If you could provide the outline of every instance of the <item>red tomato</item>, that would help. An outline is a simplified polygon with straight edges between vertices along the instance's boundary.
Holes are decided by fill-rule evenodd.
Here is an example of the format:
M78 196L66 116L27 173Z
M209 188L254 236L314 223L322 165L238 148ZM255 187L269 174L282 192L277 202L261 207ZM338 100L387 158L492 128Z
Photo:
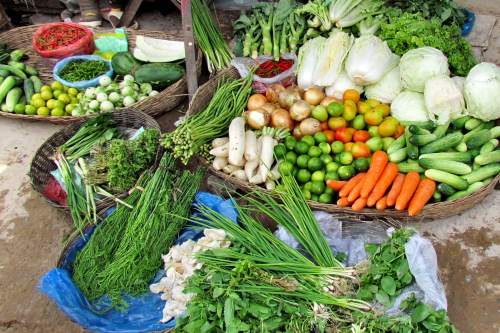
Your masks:
M400 124L397 127L396 131L393 136L393 137L397 138L401 136L405 131L405 127Z
M353 137L353 141L356 142L366 142L369 138L370 140L370 133L369 135L368 131L362 130L356 130L354 133Z
M327 137L327 142L329 143L333 143L331 142L335 141L335 131L331 130L324 130L323 132Z
M335 132L335 139L340 141L344 143L348 143L348 142L352 141L353 131L352 132L350 128L338 128Z
M324 131L329 129L328 122L329 121L323 121L325 122L321 122L320 125L321 131Z
M354 143L351 149L351 152L354 158L367 157L371 156L370 155L370 151L369 146L362 142L357 142L355 143Z
M353 142L347 142L349 143L345 143L344 147L344 151L350 152L351 151L354 144Z

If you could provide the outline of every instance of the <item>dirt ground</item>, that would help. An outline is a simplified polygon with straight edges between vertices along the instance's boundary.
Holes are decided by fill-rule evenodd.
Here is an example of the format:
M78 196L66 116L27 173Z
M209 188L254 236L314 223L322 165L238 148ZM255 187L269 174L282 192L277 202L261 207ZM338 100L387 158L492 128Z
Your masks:
M39 277L55 266L65 240L71 231L69 216L52 207L37 193L32 190L27 174L32 157L39 145L61 127L50 124L23 122L2 118L0 124L0 332L38 332L71 333L84 331L69 320L43 295L37 291ZM441 275L447 292L449 313L452 321L463 333L496 333L500 331L500 191L495 192L474 208L460 215L446 219L413 225L432 240L437 252ZM486 56L488 61L500 62L500 23L497 22ZM483 13L500 15L499 1L461 1L477 10L483 8ZM163 128L170 128L181 113L172 112L158 119ZM154 15L144 21L148 28L170 26Z

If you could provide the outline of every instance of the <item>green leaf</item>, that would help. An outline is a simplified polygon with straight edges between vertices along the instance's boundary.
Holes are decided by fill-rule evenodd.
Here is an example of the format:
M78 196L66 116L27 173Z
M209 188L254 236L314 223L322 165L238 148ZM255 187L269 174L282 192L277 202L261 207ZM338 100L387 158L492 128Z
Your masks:
M396 270L397 275L398 279L401 279L405 274L409 272L409 267L408 262L406 259L402 259L400 263Z
M369 243L365 245L365 250L367 253L369 257L370 257L374 256L377 251L379 247L377 244L373 244Z
M381 286L382 288L388 295L393 296L395 295L396 288L396 284L394 280L391 276L384 276L381 280Z
M383 291L379 291L375 296L376 300L386 307L390 305L390 299L388 295Z
M424 320L429 316L430 312L429 306L423 303L421 303L416 306L416 308L412 311L411 315L412 321L416 323L422 322Z
M413 277L410 272L408 272L401 278L401 282L405 285L409 285L412 282L413 278Z
M370 289L366 287L363 287L358 290L357 295L360 299L369 301L369 300L373 299L373 294L370 290Z
M218 287L216 287L213 291L212 297L215 299L224 294L225 290L225 289Z
M226 326L226 327L230 327L230 326L234 319L234 314L235 308L234 303L234 299L230 298L228 298L225 300L224 307L224 322Z

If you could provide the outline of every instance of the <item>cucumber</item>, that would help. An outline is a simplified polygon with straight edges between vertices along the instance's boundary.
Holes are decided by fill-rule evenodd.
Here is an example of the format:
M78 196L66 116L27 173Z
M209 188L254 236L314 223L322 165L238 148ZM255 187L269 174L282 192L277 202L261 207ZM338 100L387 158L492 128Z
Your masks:
M1 103L0 110L3 112L8 112L7 107L7 106L4 102L2 105Z
M464 140L468 140L469 137L482 130L487 129L491 129L495 126L494 125L492 122L488 122L486 123L482 123L482 124L471 131L470 131L464 135Z
M454 188L449 185L444 183L440 183L437 187L437 190L444 195L447 196L447 197L452 195L457 192Z
M420 151L423 154L439 152L444 151L450 148L454 147L460 143L464 137L462 133L456 131L445 136L437 140L422 147Z
M15 87L9 91L6 97L6 101L7 109L8 112L13 112L16 104L17 104L21 97L23 93L22 89L18 87Z
M451 201L459 199L467 196L472 194L484 186L484 183L482 182L476 182L472 184L465 190L456 192L456 193L447 198L447 201Z
M409 161L405 162L401 162L397 164L398 166L398 170L402 173L407 173L411 171L414 171L420 173L424 173L425 170L416 162L412 162Z
M400 149L405 147L405 139L404 135L402 135L398 138L388 147L387 152L389 154L393 153Z
M8 70L9 72L18 77L22 79L26 79L27 77L25 73L21 70L12 66L0 64L0 69Z
M477 127L483 123L481 120L474 118L470 118L464 125L465 129L470 130L468 131L472 130Z
M480 181L481 181L490 177L493 177L500 173L500 163L494 163L483 166L467 175L463 176L463 180L464 179L470 184Z
M31 101L31 99L35 92L33 82L29 79L25 79L24 82L23 86L24 94L27 100L27 101Z
M459 118L452 121L451 124L454 129L462 129L465 125L465 123L472 117L468 116L464 116L464 117Z
M474 162L472 165L472 170L474 171L479 169L480 167L481 169L481 165L478 164Z
M456 147L455 145L455 150L457 150L459 152L465 152L469 149L468 148L465 142L461 141L463 142L459 143Z
M478 149L471 149L470 151L472 158L474 158L480 154L480 150Z
M36 76L31 76L30 79L33 83L35 93L39 93L41 90L41 88L43 85L40 79Z
M438 125L432 134L434 134L438 139L444 136L446 133L448 129L450 124L448 123L443 125Z
M407 128L404 135L406 144L407 154L410 159L418 159L418 156L419 152L418 147L414 145L411 141L411 134L408 128Z
M435 191L433 195L433 198L435 202L438 202L442 200L442 196L440 192L436 191Z
M25 73L31 76L35 76L38 75L38 72L34 67L27 65L25 67Z
M467 145L468 149L473 149L480 148L480 147L491 139L491 131L487 129L484 129L479 131L468 137L465 141Z
M499 137L500 137L500 126L496 126L490 129L491 135L491 136L493 139Z
M0 103L2 103L4 99L7 95L10 90L13 89L16 84L16 81L13 76L8 76L0 85Z
M1 77L0 75L0 84L3 82L4 78L5 77Z
M410 142L415 145L420 146L422 146L437 140L438 137L434 134L416 134L418 135L414 135L410 138Z
M401 162L406 159L407 155L407 150L406 148L402 148L398 150L389 154L389 160L394 163L398 163Z
M426 134L430 134L432 133L428 130L415 125L410 125L409 127L409 131L413 134L420 135Z
M471 167L465 163L449 160L433 159L429 159L423 158L418 161L421 166L426 169L435 169L448 172L453 174L460 175L465 175L471 173L472 171Z
M438 182L444 183L449 185L459 190L465 190L470 184L464 179L456 175L443 171L435 169L429 169L425 171L425 176Z
M441 153L436 153L424 154L420 155L419 159L439 159L450 160L460 162L468 162L472 161L472 156L470 152L439 152Z
M4 69L0 69L0 76L5 78L6 77L10 75L10 72L9 71Z
M10 61L9 60L8 65L13 67L22 71L25 71L26 67L27 66L23 63L15 61Z
M499 141L496 139L492 139L486 143L482 146L480 150L480 154L483 154L491 152L498 146Z
M482 166L483 165L500 162L500 150L497 150L493 151L482 154L479 155L474 158L474 162Z

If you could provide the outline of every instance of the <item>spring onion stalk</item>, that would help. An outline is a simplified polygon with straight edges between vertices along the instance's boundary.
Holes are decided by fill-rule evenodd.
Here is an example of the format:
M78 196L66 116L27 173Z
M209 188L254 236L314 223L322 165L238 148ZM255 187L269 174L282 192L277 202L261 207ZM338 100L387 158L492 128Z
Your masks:
M224 39L220 30L210 12L210 10L204 0L192 0L191 3L192 9L193 27L194 35L199 45L207 60L209 71L219 70L228 66L233 58L233 55L228 45Z
M251 92L252 75L246 76L248 77L237 80L222 82L218 87L208 106L202 111L191 116L184 118L183 122L172 132L166 134L162 144L168 149L172 150L174 157L179 158L185 165L193 155L195 155L207 150L207 146L214 138L221 137L227 134L229 125L232 120L242 114L245 108Z

